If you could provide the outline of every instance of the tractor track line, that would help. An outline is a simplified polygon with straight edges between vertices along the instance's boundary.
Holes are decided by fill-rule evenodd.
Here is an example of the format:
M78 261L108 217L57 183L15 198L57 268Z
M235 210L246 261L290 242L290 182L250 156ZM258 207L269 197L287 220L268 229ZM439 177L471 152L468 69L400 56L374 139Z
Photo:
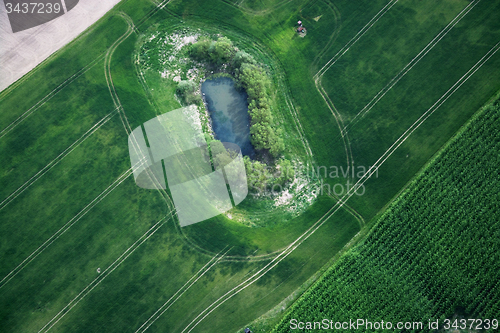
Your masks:
M359 32L327 62L313 77L316 87L318 91L327 105L335 119L341 135L345 149L347 165L354 165L353 157L350 140L347 133L344 133L345 126L341 115L338 111L321 84L322 77L326 71L328 71L332 65L336 63L370 28L400 0L392 0L384 6Z
M193 285L224 257L226 253L232 249L228 249L224 254L220 255L222 251L210 259L210 261L204 266L194 275L173 295L145 322L134 333L144 332L159 318Z
M102 192L76 215L55 233L20 263L17 267L4 277L0 282L0 289L4 286L33 260L41 253L84 216L89 211L102 200L132 174L135 168L140 166L146 162L142 158L133 166L120 175L117 179ZM104 58L105 70L107 62L109 62L113 52L119 44L133 32L133 27L129 24L127 31L119 38L115 41L105 54ZM113 94L112 97L116 109L121 116L120 112L121 104L116 104ZM105 79L108 80L107 74Z
M315 80L322 76L339 58L349 50L349 48L353 46L372 26L390 9L400 0L391 0L388 4L381 9L353 38L340 50L338 51L336 55L329 60L313 77Z

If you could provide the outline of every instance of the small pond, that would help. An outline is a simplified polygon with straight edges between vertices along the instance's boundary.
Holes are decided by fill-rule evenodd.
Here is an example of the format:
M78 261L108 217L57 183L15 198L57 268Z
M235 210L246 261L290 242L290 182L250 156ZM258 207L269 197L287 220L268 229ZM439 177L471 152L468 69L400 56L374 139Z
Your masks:
M229 78L223 77L203 82L201 88L212 122L212 126L217 140L234 143L240 146L243 155L253 158L255 152L250 140L250 118L248 112L248 105L246 93L237 91L234 85L234 81Z

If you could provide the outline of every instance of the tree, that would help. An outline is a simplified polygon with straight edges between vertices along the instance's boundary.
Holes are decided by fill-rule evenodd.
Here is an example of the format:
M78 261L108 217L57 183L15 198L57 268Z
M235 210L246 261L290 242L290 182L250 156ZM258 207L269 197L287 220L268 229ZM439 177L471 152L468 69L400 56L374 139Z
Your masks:
M223 143L218 140L214 140L210 142L210 146L212 157L212 162L213 164L216 169L220 169L222 168L231 162L234 158L233 154L229 151L226 148L223 144Z
M227 62L231 60L233 56L235 51L232 42L226 37L220 37L215 43L213 48L211 51L211 58L214 63L219 64Z
M256 124L258 123L260 124L271 125L271 124L273 120L272 115L269 109L267 108L254 108L249 111L249 113L251 117L252 124Z
M253 161L248 158L248 156L244 156L244 163L247 175L247 181L249 189L259 192L263 192L269 186L272 179L272 176L268 169L267 165L258 161Z
M281 136L281 130L273 131L268 138L268 143L270 154L277 158L284 149L284 142L282 137Z
M186 80L181 80L178 84L176 90L177 94L182 98L185 104L196 104L202 101L200 96L196 94L197 85L194 81Z
M253 64L247 63L243 63L240 68L237 72L237 77L247 93L250 100L253 100L267 97L267 90L270 84L269 81L263 71L259 66Z
M251 126L250 131L251 135L251 140L252 144L257 150L268 149L268 140L267 140L272 129L270 125L266 125L258 123L256 123Z
M178 94L184 94L194 92L196 88L196 84L194 81L186 80L181 80L178 84L176 89Z
M289 182L293 181L295 177L295 171L290 160L288 160L283 158L279 160L277 169L278 173L278 175L276 179L276 183L282 185L282 186Z
M190 46L189 53L193 58L200 60L204 60L208 58L210 46L211 46L212 42L209 38L203 38L198 41Z
M233 58L233 66L236 68L240 68L243 63L256 64L256 62L254 58L249 54L244 51L237 51Z

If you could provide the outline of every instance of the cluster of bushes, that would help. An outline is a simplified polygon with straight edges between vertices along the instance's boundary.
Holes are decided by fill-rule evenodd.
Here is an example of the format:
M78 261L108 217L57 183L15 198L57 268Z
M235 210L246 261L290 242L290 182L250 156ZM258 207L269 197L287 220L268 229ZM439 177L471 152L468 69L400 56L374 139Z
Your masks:
M275 168L272 168L265 164L258 161L252 161L246 155L244 158L244 162L246 170L248 187L255 192L260 193L275 192L281 192L286 183L290 182L294 179L295 175L294 169L289 160L285 159L280 159L277 163Z
M234 56L236 51L231 41L226 37L220 37L216 42L208 38L202 38L197 42L191 45L189 52L190 56L198 60L203 61L208 61L215 65L221 65L230 61Z
M183 101L186 104L197 104L201 103L201 96L197 93L198 89L198 88L197 84L193 81L187 80L181 80L178 84L176 91L178 95Z
M207 68L218 72L222 71L231 75L234 79L237 87L244 89L247 94L249 106L251 142L255 149L268 151L274 158L278 158L284 149L284 144L281 134L281 130L273 126L273 119L269 94L271 83L264 70L251 55L244 51L238 50L227 37L220 37L215 41L208 38L201 38L195 43L189 46L188 53L191 58L206 64ZM259 193L268 192L279 192L286 184L294 179L295 175L290 161L283 158L275 161L274 166L269 166L265 163L245 157L244 159L249 189ZM191 81L181 81L177 88L178 95L182 97L186 104L197 103L200 96L195 93L198 87ZM214 163L222 163L232 157L216 153L221 143L208 138L207 142L211 142Z
M243 62L240 67L236 69L236 76L238 81L248 94L249 112L251 119L251 126L250 130L252 143L256 149L267 149L275 157L280 155L284 148L284 143L281 134L281 129L278 129L273 126L273 117L271 112L268 94L268 88L270 84L269 80L263 70L258 65L250 63Z
M274 127L268 92L270 88L270 81L263 69L259 66L251 55L243 51L237 50L229 39L225 37L221 37L216 41L204 38L191 45L189 52L190 56L200 61L205 61L212 65L219 67L224 64L230 69L232 69L238 86L242 87L246 92L248 96L249 108L249 114L251 118L251 125L250 129L252 145L258 150L268 150L272 156L276 157L280 155L284 148L284 144L281 134L281 130Z
M283 158L279 159L274 167L271 167L266 164L256 160L251 160L248 156L244 156L243 160L245 166L248 186L251 191L258 193L281 192L281 191L285 185L293 180L295 176L295 171L290 161ZM209 143L211 151L211 162L216 168L227 167L233 161L237 154L237 153L227 149L224 146L219 140L209 140Z

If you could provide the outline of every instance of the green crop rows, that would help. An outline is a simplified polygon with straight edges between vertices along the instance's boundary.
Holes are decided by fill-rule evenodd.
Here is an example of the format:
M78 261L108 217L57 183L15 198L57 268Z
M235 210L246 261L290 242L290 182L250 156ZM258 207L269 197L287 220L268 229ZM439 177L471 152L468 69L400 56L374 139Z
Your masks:
M373 231L362 244L351 249L294 305L274 332L289 332L290 320L297 317L304 322L321 321L324 317L341 322L363 318L372 322L389 321L393 323L424 321L439 319L443 323L446 318L468 319L472 318L497 319L500 314L500 253L498 249L500 237L500 211L498 166L500 162L500 99L483 109L432 161L380 218ZM362 329L349 331L374 331Z

